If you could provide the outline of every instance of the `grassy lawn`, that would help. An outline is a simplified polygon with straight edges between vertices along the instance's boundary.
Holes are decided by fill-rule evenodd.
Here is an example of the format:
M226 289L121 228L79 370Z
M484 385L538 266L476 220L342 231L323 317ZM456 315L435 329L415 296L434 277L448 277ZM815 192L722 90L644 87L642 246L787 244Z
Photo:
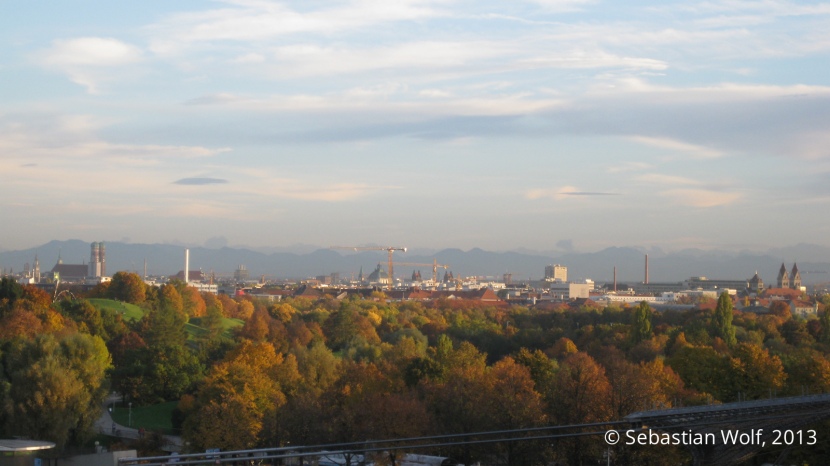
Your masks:
M123 315L123 319L130 321L140 320L144 315L144 310L134 304L126 303L108 299L89 299L88 301L96 307L100 309L106 309L111 310Z
M171 414L179 402L173 401L150 406L132 407L132 425L129 424L130 411L129 407L125 405L117 404L112 415L115 422L121 425L138 429L142 427L146 430L150 431L161 430L165 433L180 434L172 431Z
M193 317L186 325L185 329L188 333L190 338L195 338L205 333L207 331L201 326L201 318ZM224 329L224 336L228 337L232 337L232 329L244 325L244 321L240 319L230 318L222 318L222 325Z
M89 299L89 302L100 309L108 309L122 314L127 321L137 321L144 317L144 310L138 306L131 304L108 299ZM201 335L206 332L200 325L201 318L191 318L185 328L190 339ZM228 337L232 337L231 329L244 325L243 321L239 319L223 318L222 323L225 330L224 335Z

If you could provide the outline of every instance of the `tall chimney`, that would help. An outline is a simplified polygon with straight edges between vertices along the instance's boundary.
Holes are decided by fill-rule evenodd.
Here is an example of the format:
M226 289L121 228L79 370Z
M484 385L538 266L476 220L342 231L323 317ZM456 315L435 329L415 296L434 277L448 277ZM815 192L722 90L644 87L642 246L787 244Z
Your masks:
M617 288L617 271L616 266L614 266L613 271L613 290L616 294Z
M645 257L645 282L643 283L648 284L649 282L649 267L648 254L646 254Z
M185 248L185 254L184 275L184 280L185 284L189 283L189 249Z

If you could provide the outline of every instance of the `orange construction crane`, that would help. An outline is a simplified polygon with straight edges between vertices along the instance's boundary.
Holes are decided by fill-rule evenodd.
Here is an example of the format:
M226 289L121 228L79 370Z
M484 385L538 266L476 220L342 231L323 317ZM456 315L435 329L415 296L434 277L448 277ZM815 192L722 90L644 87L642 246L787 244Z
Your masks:
M432 266L433 275L432 278L434 284L437 283L437 269L440 267L446 271L451 265L438 264L435 258L432 264L424 263L417 263L397 262L394 264L401 266Z
M333 246L329 249L347 249L357 251L367 251L371 250L378 251L387 251L388 255L388 264L389 278L388 289L392 289L394 285L393 264L393 255L394 251L398 251L407 252L407 247L357 247L337 246Z

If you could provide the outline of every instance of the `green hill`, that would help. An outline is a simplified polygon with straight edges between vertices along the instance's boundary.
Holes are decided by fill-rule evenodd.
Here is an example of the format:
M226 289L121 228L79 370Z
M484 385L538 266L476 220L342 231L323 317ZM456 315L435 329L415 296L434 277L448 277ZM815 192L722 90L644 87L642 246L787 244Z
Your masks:
M130 321L140 320L144 315L145 311L138 306L131 304L108 299L89 299L89 302L101 310L106 309L122 314L124 319ZM201 322L201 318L191 318L185 328L190 339L197 337L207 331L200 326ZM223 318L222 323L226 336L231 337L232 329L244 325L243 321L239 319L227 318Z
M133 304L120 302L115 300L95 298L87 300L101 311L105 309L113 311L122 315L125 320L131 321L140 320L144 315L144 310L138 306Z

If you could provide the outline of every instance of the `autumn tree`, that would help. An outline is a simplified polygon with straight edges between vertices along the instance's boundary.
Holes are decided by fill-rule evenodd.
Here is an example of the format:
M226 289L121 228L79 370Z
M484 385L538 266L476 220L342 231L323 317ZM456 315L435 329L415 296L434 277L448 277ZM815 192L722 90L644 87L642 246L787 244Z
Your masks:
M139 304L145 301L146 297L145 285L140 276L134 273L119 271L114 274L107 289L108 298L117 300L134 304Z
M784 357L782 362L786 372L787 393L791 395L800 395L806 393L825 393L830 391L830 362L826 356L820 352L809 348L802 348Z
M607 404L600 401L609 399L612 390L603 368L586 353L578 352L566 357L561 363L555 377L553 386L556 402L548 408L553 422L564 425L603 422L610 419L611 413ZM556 452L566 457L568 464L583 464L586 459L598 456L597 444L581 438L574 438L562 442L562 449Z
M189 286L184 286L179 292L181 296L184 312L189 317L201 317L205 315L206 311L206 303L196 288Z
M730 364L729 379L731 383L732 397L737 398L738 393L742 399L757 399L769 396L770 392L779 390L783 388L786 377L782 363L779 357L769 354L768 350L757 345L748 343L741 343L734 349Z
M486 398L488 403L482 407L489 422L483 427L487 430L509 430L536 427L546 424L545 408L542 396L536 391L530 369L507 356L495 364L486 373L491 382L486 385L493 388ZM542 463L547 442L529 442L509 442L504 445L495 445L497 453L504 457L507 465Z
M300 377L296 367L296 360L292 357L288 359L277 353L269 343L244 341L239 347L229 353L224 360L214 366L206 378L197 398L199 404L185 422L185 437L200 448L245 449L254 447L259 443L265 420L274 418L277 409L286 402L285 390L293 391Z

